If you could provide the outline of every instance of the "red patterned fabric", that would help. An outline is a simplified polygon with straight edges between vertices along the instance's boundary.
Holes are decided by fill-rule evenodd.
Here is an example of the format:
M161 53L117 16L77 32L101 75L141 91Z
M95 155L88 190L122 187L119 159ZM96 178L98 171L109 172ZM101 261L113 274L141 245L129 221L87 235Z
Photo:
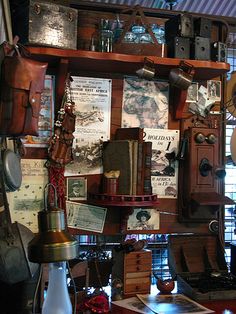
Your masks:
M60 208L65 210L66 209L65 198L64 177L64 173L65 167L63 166L59 166L55 164L50 163L48 166L49 182L54 185L55 189L56 187L57 197L57 206ZM49 203L51 204L55 204L54 195L54 190L51 188L50 187L48 197L49 195Z

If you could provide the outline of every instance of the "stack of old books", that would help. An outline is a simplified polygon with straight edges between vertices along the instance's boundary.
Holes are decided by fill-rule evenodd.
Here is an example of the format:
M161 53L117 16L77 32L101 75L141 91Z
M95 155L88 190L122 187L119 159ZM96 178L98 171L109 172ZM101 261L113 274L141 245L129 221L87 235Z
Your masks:
M103 173L120 170L118 189L118 194L123 195L152 195L151 172L152 142L147 141L143 141L144 133L142 128L135 127L133 128L119 128L116 130L115 139L103 143Z

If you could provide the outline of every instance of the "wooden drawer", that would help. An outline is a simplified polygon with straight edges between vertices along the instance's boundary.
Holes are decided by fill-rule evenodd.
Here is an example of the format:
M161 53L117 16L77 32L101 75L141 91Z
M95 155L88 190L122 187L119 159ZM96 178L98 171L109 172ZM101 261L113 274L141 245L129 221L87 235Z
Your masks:
M129 259L127 260L126 258L124 264L127 265L138 265L151 264L151 258L144 256L146 257L140 258L142 257L138 258L134 259L135 258Z
M139 280L145 278L150 278L150 271L144 271L140 272L127 272L125 275L125 279L124 277L125 281L127 279L138 278Z
M151 251L146 250L146 251L144 250L142 251L133 252L126 254L125 255L125 262L128 262L126 261L137 259L135 260L146 259L151 259Z
M151 283L150 278L140 278L136 279L129 279L125 280L124 291L125 294L132 293L132 294L139 293L150 293L150 291Z
M136 272L149 271L150 273L151 269L151 263L147 262L149 263L146 263L142 264L144 263L137 264L125 265L125 272Z

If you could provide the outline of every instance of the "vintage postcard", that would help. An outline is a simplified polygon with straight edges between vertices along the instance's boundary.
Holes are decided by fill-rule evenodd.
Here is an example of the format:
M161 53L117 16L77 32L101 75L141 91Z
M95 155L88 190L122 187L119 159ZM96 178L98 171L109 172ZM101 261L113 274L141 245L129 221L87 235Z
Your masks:
M161 295L163 294L152 295L148 294L144 295L137 294L137 297L151 310L155 313L158 314L162 314L160 313L167 314L203 314L214 313L214 311L210 310L182 294L177 294Z
M140 208L134 208L134 209L133 213L129 216L127 223L127 230L158 230L160 227L160 217L159 213L156 209Z
M83 177L68 177L67 180L67 199L72 200L86 200L87 198L87 179Z
M71 176L93 174L98 174L102 173L101 147L101 143L110 139L110 127L111 105L111 89L112 83L111 79L98 78L82 77L72 76L71 89L72 100L75 102L75 109L76 121L73 145L73 162L65 166L65 176Z
M94 206L90 205L68 201L66 203L67 219L68 227L95 232L102 233L103 231L106 215L107 209L102 207Z
M152 185L153 193L158 195L158 197L163 198L177 198L178 176L178 161L175 159L178 153L179 145L179 130L159 129L151 129L145 128L144 131L145 135L143 140L152 142L152 148L151 171L151 181Z
M193 83L188 87L187 94L186 102L197 102L198 100L198 83Z
M166 129L168 126L168 113L169 91L169 84L163 81L145 80L140 78L134 77L126 77L124 80L123 93L122 116L122 127L159 128Z
M53 132L54 118L55 96L55 75L45 75L44 88L41 95L41 107L39 115L38 130L39 136L33 136L29 135L24 138L24 145L27 147L47 147L51 136Z
M207 86L208 96L209 100L216 101L220 101L221 99L221 81L215 80L208 80L207 82Z
M207 116L211 109L214 104L215 99L214 101L213 99L208 97L208 90L205 86L201 85L198 90L198 98L197 102L191 102L189 105L189 111L195 114L205 117Z

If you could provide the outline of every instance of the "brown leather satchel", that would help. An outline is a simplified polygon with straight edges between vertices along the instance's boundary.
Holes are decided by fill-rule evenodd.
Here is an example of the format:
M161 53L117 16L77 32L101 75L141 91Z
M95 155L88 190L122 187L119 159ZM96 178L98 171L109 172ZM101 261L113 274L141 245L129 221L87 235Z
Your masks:
M0 111L0 135L11 136L38 135L38 122L41 102L40 101L41 95L44 85L44 80L47 67L47 63L39 62L26 57L22 57L17 48L17 54L13 56L5 56L2 63L1 84Z

